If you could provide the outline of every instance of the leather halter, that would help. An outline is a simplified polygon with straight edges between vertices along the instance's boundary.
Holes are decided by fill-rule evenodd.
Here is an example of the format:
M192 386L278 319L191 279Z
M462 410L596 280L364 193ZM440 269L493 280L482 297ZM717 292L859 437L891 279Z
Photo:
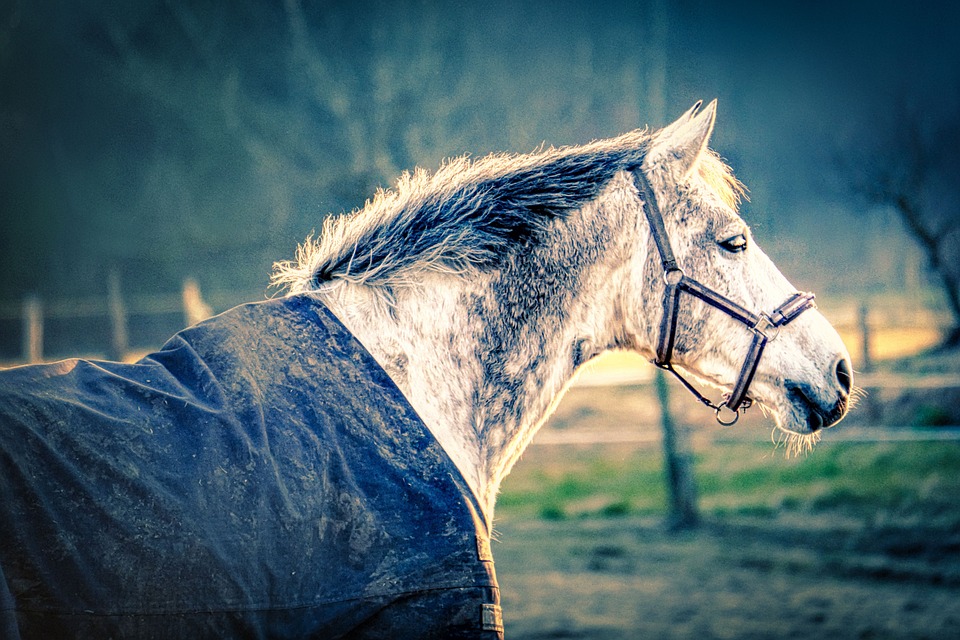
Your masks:
M788 324L805 311L816 307L813 293L797 292L791 295L770 314L764 312L754 313L685 274L675 257L654 192L642 169L638 167L631 170L644 201L644 210L652 236L660 255L665 280L664 309L660 324L655 365L673 374L694 395L705 405L715 410L717 421L726 427L737 423L741 411L745 411L753 402L747 394L766 344L777 337L780 328ZM686 293L725 313L746 326L753 334L751 346L731 392L719 403L714 403L700 392L675 369L671 362L676 336L681 293ZM732 411L732 418L720 417L723 410Z

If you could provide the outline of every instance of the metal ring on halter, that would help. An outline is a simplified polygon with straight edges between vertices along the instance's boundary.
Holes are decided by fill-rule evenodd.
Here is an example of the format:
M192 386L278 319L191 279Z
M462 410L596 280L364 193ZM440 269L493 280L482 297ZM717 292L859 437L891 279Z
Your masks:
M725 404L717 406L715 414L716 421L721 425L726 427L733 426L739 419L740 415L740 411L736 411L732 409ZM721 412L725 409L732 413L732 420L727 421L721 418Z

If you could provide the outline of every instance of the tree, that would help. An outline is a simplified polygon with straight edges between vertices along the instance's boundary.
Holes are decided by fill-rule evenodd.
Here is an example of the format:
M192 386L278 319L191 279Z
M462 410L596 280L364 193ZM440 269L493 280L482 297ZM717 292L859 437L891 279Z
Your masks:
M188 3L165 0L68 2L64 0L37 0L0 13L0 162L0 264L7 276L0 284L0 298L20 300L28 290L46 296L102 294L104 273L113 267L125 273L124 285L134 291L171 291L188 275L199 274L206 291L255 291L265 286L272 261L284 257L329 214L358 207L381 186L392 186L401 170L436 167L447 156L498 151L528 152L541 144L580 143L642 125L635 98L645 93L637 54L621 43L642 42L633 23L584 7L556 12L550 2L450 4L405 0L368 0L352 3L309 3L302 0L244 0L232 3Z
M697 487L693 471L693 455L691 450L686 427L676 425L670 406L670 394L665 372L658 368L656 372L655 383L658 400L661 411L661 427L663 431L664 465L668 505L667 527L672 531L680 531L695 528L699 523L698 496Z
M960 171L960 120L955 109L945 109L942 116L930 108L911 108L901 103L890 127L875 127L873 137L858 143L858 150L846 153L846 173L854 191L872 205L888 207L894 211L907 233L917 244L925 255L932 278L941 292L953 320L940 347L944 349L960 349L960 185L956 182Z

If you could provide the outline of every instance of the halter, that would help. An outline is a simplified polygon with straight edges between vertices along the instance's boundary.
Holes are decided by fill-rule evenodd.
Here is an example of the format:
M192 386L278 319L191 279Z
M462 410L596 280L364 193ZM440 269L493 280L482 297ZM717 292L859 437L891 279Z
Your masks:
M654 192L642 169L638 168L631 169L645 203L644 210L653 239L660 255L666 286L664 297L664 311L660 325L655 365L673 374L700 402L715 410L716 420L725 427L737 423L741 411L745 411L754 401L746 395L766 345L777 337L779 330L807 310L816 307L813 293L795 292L768 315L762 311L756 314L686 275L675 257ZM680 293L687 293L721 311L743 324L753 333L753 340L732 391L719 404L711 401L700 392L674 368L671 362L676 337L680 297ZM720 416L724 410L732 414L732 418Z

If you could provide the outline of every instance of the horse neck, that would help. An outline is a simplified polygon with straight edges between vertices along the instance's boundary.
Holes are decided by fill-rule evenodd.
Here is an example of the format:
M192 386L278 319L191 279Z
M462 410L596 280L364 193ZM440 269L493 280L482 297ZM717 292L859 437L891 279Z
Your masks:
M490 520L499 486L568 387L580 365L606 349L627 345L615 328L624 326L618 296L629 273L625 260L628 250L611 250L610 242L629 243L625 233L610 230L610 216L599 214L600 207L593 203L567 220L557 222L548 241L518 252L497 272L470 276L426 272L416 285L393 289L390 301L373 289L344 283L320 295L390 375L470 484Z

